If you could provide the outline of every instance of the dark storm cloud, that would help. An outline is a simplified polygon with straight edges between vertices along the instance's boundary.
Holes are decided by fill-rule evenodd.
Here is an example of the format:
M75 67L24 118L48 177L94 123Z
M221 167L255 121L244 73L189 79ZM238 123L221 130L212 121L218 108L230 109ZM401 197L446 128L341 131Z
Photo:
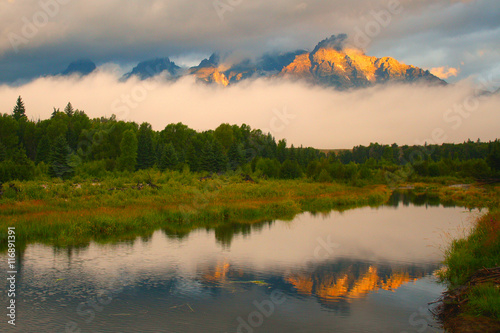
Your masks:
M486 72L498 67L498 37L500 6L497 0L468 1L362 0L353 1L293 0L266 1L262 0L154 0L150 1L122 0L99 1L95 0L11 0L0 3L0 81L11 81L64 70L68 63L78 58L90 58L99 64L113 62L121 64L134 63L145 59L164 56L180 57L184 54L210 54L213 50L253 55L272 50L311 49L320 41L332 34L347 33L352 38L379 23L379 31L371 30L370 42L363 46L371 54L392 56L405 62L428 68L444 66L461 67L460 77ZM399 6L396 14L390 11L390 6Z
M492 1L471 1L462 3L455 3L451 6L439 5L434 5L421 9L420 13L406 16L401 20L391 24L390 29L394 31L386 36L381 34L371 49L372 54L379 56L389 53L394 57L407 63L427 68L445 66L459 68L461 78L472 76L484 77L492 73L500 74L500 45L498 37L500 33L500 7L498 2Z

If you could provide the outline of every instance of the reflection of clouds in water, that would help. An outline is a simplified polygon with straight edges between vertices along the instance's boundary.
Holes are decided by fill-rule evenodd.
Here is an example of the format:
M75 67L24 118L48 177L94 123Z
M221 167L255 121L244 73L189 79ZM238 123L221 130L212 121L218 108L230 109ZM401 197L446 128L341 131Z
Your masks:
M32 319L23 323L26 332L35 327L43 327L45 331L60 331L60 324L72 319L83 329L111 327L117 331L125 331L140 324L149 333L166 321L174 331L189 331L188 324L203 327L205 331L234 331L231 326L236 318L256 311L253 302L268 299L271 291L278 290L286 294L287 300L265 324L274 327L294 329L317 325L318 329L328 327L342 332L361 320L377 331L383 331L387 322L401 330L407 329L409 316L419 306L424 306L441 292L429 276L439 265L441 254L428 246L436 241L443 242L436 230L449 232L469 216L458 208L400 206L396 208L387 206L374 209L368 207L316 217L306 212L290 222L279 221L252 226L248 229L235 227L234 234L227 230L217 239L215 230L195 230L181 239L166 235L163 231L155 232L152 237L114 244L100 245L93 243L77 250L58 251L46 246L34 244L27 246L22 262L21 298L27 301L27 311ZM96 312L96 319L88 325L76 311L78 305L116 290L111 303L105 306L103 312ZM339 244L327 257L314 258L319 238ZM221 244L219 239L229 237L232 241ZM39 322L51 317L50 324ZM127 322L128 315L135 323Z
M442 246L448 244L450 237L458 236L462 226L471 222L470 214L459 208L401 206L395 209L389 206L376 209L367 207L339 213L334 211L327 218L304 213L289 222L277 221L273 223L268 222L241 230L236 228L228 245L221 246L215 239L216 231L195 230L182 239L173 239L166 236L160 231L155 232L150 239L106 245L92 243L89 247L72 252L62 251L53 251L48 247L40 245L29 245L24 255L23 269L33 275L33 285L52 285L54 280L74 278L76 282L88 280L101 289L113 288L112 282L121 276L128 276L132 281L141 280L145 271L150 278L160 280L180 276L188 280L197 280L204 274L205 280L219 280L235 270L243 274L250 272L257 274L280 274L290 269L313 267L318 263L347 259L361 261L370 261L377 267L377 263L412 264L424 267L428 264L434 265L442 260ZM314 258L315 250L318 246L318 240L327 237L338 246L324 257Z

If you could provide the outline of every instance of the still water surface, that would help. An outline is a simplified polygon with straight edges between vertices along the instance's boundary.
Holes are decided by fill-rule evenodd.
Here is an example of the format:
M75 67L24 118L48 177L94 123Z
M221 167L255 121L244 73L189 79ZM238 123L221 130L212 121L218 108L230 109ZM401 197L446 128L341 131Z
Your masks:
M18 316L16 328L7 327L5 317L0 324L0 332L311 332L440 332L428 310L428 303L437 298L444 289L432 275L443 258L443 247L454 237L462 235L478 213L455 207L402 205L396 203L391 206L369 207L325 214L302 213L292 221L276 221L250 225L234 225L214 230L199 229L183 237L167 235L160 229L149 238L104 245L92 243L86 248L58 249L36 244L29 245L21 256L17 287ZM5 272L6 255L2 254L0 268ZM2 304L6 304L4 292Z

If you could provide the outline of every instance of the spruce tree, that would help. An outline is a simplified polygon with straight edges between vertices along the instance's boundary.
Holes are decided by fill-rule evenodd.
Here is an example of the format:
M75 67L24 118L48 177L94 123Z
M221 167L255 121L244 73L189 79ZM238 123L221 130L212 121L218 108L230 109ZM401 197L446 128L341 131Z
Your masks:
M39 142L37 148L36 158L35 160L37 164L41 162L48 164L50 160L51 156L51 150L50 141L47 135L44 135L40 141Z
M172 169L176 167L178 163L179 162L177 153L172 143L170 142L163 148L160 159L159 166L160 170L163 171L167 169Z
M118 166L120 170L125 170L131 172L135 170L137 162L138 148L138 141L134 131L129 129L124 132L122 138L120 145L120 155L118 161Z
M490 143L490 151L486 159L491 169L495 170L496 171L500 171L500 141L496 139L496 141Z
M244 151L243 150L240 144L237 144L235 141L231 146L227 154L228 159L229 161L229 165L232 170L236 170L240 165L244 163L245 159Z
M71 103L69 101L66 107L65 107L64 111L67 115L71 117L74 113L74 110Z
M279 141L277 147L277 157L279 162L282 163L287 159L286 142L286 141L287 140L283 139Z
M196 171L200 171L201 167L201 160L199 152L195 149L194 145L190 145L188 149L187 148L186 158L186 162L188 165L190 170L196 172Z
M16 104L13 110L13 116L15 120L19 120L26 117L25 110L24 101L23 103L22 99L20 95L17 100Z
M224 148L220 142L216 140L215 139L213 144L214 168L213 172L225 172L227 168L228 160L227 156L224 152Z
M64 136L60 134L60 136L56 138L55 142L51 156L50 167L49 172L52 177L58 177L64 179L70 177L73 171L72 167L68 164L68 160L70 153L70 149Z
M215 163L215 158L212 144L208 139L204 144L199 156L200 162L200 166L201 170L213 172L216 168Z
M7 155L7 150L3 143L0 140L0 162L4 161L6 159Z
M140 127L137 136L138 143L137 166L138 169L145 169L153 167L156 161L154 149L153 144L153 131L150 124L146 123L140 124Z

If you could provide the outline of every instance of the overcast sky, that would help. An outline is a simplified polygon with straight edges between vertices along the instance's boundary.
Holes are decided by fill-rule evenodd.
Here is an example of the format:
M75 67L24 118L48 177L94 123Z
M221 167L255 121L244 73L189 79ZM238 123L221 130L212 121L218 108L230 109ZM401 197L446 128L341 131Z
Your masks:
M469 138L487 140L498 138L500 120L499 95L479 100L471 100L476 88L494 90L500 88L500 2L496 0L329 0L274 0L150 0L0 0L0 112L10 112L20 94L26 103L28 116L33 119L49 117L54 107L63 108L68 101L92 117L115 114L121 119L150 122L157 131L169 123L181 121L198 130L212 129L223 122L243 124L270 130L277 138L287 137L289 143L309 145L320 148L346 148L371 142L409 144L422 143L459 142ZM344 92L292 83L257 80L226 88L201 86L188 77L174 83L155 80L148 85L132 80L123 83L118 80L125 70L143 60L168 56L181 65L194 65L214 51L239 57L258 56L265 52L311 49L322 39L341 33L349 34L349 44L364 49L368 55L393 57L402 62L427 69L454 84L437 89L425 87L387 86ZM73 61L86 58L93 60L101 69L87 78L35 78L42 75L60 73ZM278 116L284 112L292 113L293 118ZM132 102L127 104L123 96L132 96ZM466 113L456 108L466 106Z
M428 69L443 67L443 73L448 73L450 81L491 73L500 74L500 2L496 0L318 0L305 1L301 0L153 0L149 1L123 0L1 0L0 5L0 81L13 81L42 74L59 72L76 59L89 58L99 65L108 62L133 64L146 59L168 56L188 64L196 61L214 51L257 55L269 51L287 51L302 48L311 49L321 40L333 34L346 33L352 38L357 38L369 55L391 56L403 62ZM363 34L368 38L358 37Z

